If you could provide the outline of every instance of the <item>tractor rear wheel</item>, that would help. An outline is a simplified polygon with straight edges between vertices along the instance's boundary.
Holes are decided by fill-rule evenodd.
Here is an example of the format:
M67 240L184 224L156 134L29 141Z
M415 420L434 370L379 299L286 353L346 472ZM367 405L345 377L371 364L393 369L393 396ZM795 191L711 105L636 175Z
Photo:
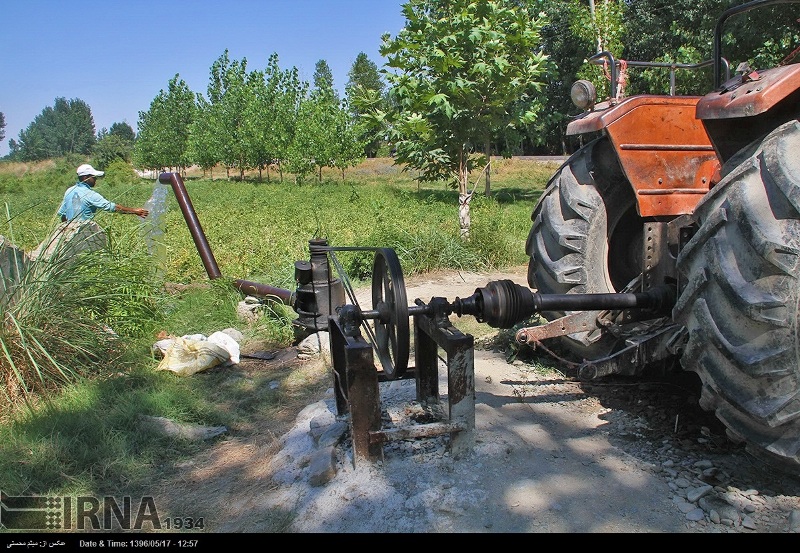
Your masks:
M591 293L611 293L621 291L641 273L642 241L643 225L637 213L632 189L619 164L618 159L607 137L601 137L583 147L570 157L550 181L532 214L533 223L526 244L526 251L529 256L528 281L530 287L544 294ZM572 334L561 339L561 344L579 360L591 360L607 356L621 340L598 328L594 330ZM564 316L564 312L544 312L543 316L549 320Z
M702 383L701 407L714 413L726 425L730 439L746 445L748 451L797 472L800 467L800 334L798 330L798 309L800 298L800 123L793 121L778 128L750 149L752 155L731 159L738 166L723 168L724 177L696 208L699 229L678 256L678 270L686 279L673 312L674 319L686 327L688 336L681 362L685 369L697 373Z

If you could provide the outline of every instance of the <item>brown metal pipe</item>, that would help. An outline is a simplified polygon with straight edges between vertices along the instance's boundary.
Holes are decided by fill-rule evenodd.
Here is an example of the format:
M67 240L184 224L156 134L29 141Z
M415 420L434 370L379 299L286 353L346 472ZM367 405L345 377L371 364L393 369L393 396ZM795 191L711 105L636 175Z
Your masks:
M283 304L291 306L294 304L294 293L289 290L274 287L262 284L244 280L236 279L233 285L244 294L254 296L274 298L279 299Z
M182 178L179 173L165 173L159 175L159 182L163 184L170 184L174 193L209 278L213 280L221 277L221 273L196 214ZM289 290L283 289L248 281L238 279L234 281L234 286L242 292L251 295L278 298L285 304L292 305L295 295Z
M159 182L171 185L179 206L186 222L209 278L214 279L219 278L221 274L213 254L211 251L183 181L181 177L178 173L162 173L159 177Z

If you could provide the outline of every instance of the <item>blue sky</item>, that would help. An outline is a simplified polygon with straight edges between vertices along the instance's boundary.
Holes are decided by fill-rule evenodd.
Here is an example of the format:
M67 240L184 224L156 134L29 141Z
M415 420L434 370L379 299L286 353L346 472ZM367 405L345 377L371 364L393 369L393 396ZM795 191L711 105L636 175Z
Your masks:
M271 53L277 53L281 69L297 67L303 80L312 81L316 62L323 58L331 68L335 87L342 91L356 56L363 51L380 69L385 61L378 52L383 33L396 36L406 22L401 12L404 0L0 0L0 110L6 117L6 135L0 146L0 156L8 154L8 139L18 139L19 133L59 97L82 99L91 108L97 130L125 120L136 132L139 112L148 110L151 102L177 73L193 92L206 93L211 65L227 48L230 59L247 59L248 69L264 69Z

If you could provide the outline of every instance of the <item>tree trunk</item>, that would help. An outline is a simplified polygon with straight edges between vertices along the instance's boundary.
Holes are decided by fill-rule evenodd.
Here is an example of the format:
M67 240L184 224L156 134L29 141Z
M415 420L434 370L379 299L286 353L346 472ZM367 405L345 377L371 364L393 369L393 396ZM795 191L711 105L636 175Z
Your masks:
M467 194L463 194L459 193L459 214L460 238L465 241L469 239L471 222L470 211L470 207L471 195Z
M487 161L488 168L485 172L485 196L490 198L491 194L491 148L490 141L487 139L485 142L485 153Z
M459 206L458 213L460 233L460 238L465 241L469 239L471 222L470 211L470 202L473 196L468 192L469 178L465 152L462 150L458 173L459 187Z
M594 0L589 0L589 5L591 20L596 35L597 45L597 53L603 51L603 39L598 28L596 21L596 9Z

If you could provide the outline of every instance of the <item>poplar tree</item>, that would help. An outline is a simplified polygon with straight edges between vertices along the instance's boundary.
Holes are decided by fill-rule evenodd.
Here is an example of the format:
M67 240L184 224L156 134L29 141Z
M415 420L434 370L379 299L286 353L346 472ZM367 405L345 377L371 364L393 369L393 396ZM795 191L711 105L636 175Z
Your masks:
M191 162L189 147L189 129L196 115L197 109L194 94L177 73L169 82L166 91L162 89L153 101L147 111L139 111L139 135L134 146L133 157L135 163L141 167L154 170L168 168L185 169Z
M367 109L364 103L365 97L371 96L376 99L378 108L385 109L386 103L385 97L386 91L386 85L376 64L368 58L364 52L359 52L348 74L348 81L345 87L347 105L357 127L355 130L358 140L364 143L364 157L376 157L384 138L381 126L362 116Z

